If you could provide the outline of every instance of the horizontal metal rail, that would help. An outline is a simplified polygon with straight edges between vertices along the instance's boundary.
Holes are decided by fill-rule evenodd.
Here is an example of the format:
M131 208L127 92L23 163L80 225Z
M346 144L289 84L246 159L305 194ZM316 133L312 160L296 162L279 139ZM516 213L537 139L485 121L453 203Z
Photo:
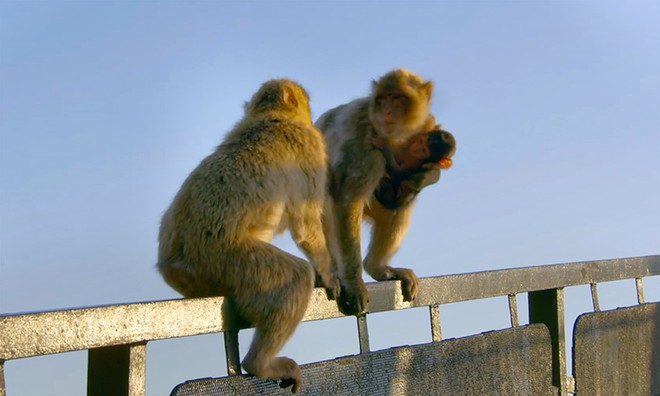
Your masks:
M147 341L220 332L249 327L235 324L220 315L225 300L221 297L196 299L182 299L23 314L0 316L0 362L20 358L118 345L140 344ZM399 282L380 282L367 284L370 295L369 313L442 304L587 284L660 275L660 255L531 267L424 278L420 279L420 292L414 302L404 302ZM336 302L327 300L324 290L316 288L303 321L344 317L337 309Z

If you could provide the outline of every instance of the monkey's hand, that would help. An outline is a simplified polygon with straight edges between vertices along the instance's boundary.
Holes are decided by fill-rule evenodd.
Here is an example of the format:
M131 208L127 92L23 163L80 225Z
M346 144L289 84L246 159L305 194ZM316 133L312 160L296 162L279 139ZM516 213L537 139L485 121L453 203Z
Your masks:
M376 135L371 141L373 146L379 149L383 149L383 148L386 143L383 138L379 135Z
M339 297L340 291L340 285L339 278L333 273L327 271L322 274L316 271L315 287L321 287L325 288L327 296L329 300L335 300Z
M409 180L410 181L410 185L415 191L419 192L424 188L430 185L437 183L440 177L440 170L432 163L429 168L422 172L414 174Z
M369 300L368 292L363 281L359 278L355 284L348 284L342 281L341 290L338 301L338 307L341 312L346 315L358 315L362 313L366 310Z
M418 278L414 272L410 269L404 268L389 268L393 275L392 279L401 280L401 285L403 296L404 301L413 301L418 293L418 286L419 282Z
M399 207L409 203L424 188L430 185L437 183L440 177L440 171L436 166L432 166L432 169L416 173L407 179L402 180L400 183L400 188L397 194L397 201Z

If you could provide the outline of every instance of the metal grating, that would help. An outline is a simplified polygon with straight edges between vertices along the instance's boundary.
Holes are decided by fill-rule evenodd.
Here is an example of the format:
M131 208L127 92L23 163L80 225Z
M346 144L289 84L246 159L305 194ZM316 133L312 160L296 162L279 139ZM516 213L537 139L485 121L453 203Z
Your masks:
M545 325L529 325L462 338L427 344L400 347L303 365L303 385L299 391L301 395L522 395L553 395L558 392L552 385L552 353L549 333ZM211 378L188 381L179 385L172 391L171 396L262 395L290 395L290 391L279 388L277 381L260 380L253 377L240 375L220 378Z
M574 372L577 395L660 395L660 303L650 303L634 307L584 314L577 319L574 331Z

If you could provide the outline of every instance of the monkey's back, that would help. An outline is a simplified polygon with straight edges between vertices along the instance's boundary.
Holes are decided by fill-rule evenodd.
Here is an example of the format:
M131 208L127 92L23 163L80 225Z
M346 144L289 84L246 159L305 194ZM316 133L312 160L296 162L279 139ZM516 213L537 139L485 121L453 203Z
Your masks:
M237 242L241 238L253 238L269 241L280 226L287 208L293 210L298 202L309 200L323 200L327 163L325 143L320 132L311 126L294 120L276 117L257 117L241 122L228 134L224 142L195 168L185 181L162 220L160 257L175 254L180 250L177 244L202 250L207 246Z
M368 113L369 97L356 100L329 110L320 116L315 125L322 131L328 147L330 167L333 178L339 178L343 187L341 193L349 193L357 195L365 195L365 191L374 190L385 171L385 161L383 156L372 144L372 139L377 135L369 120Z

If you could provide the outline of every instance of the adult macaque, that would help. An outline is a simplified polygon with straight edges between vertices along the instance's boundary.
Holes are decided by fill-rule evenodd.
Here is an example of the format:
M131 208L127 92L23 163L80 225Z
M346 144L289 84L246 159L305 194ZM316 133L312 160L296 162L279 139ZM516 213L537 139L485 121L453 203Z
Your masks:
M408 228L413 206L414 197L419 191L409 191L402 206L387 209L375 197L374 193L385 173L386 162L383 154L373 143L375 138L384 139L393 152L404 150L409 138L416 133L438 129L433 116L428 113L432 90L432 83L405 69L398 69L388 73L373 83L371 95L337 107L326 112L317 120L316 125L325 135L330 157L330 196L324 217L326 236L341 283L341 292L338 300L339 308L344 314L359 314L365 310L368 302L368 294L362 279L362 268L360 228L364 215L372 224L372 233L367 255L364 260L364 269L377 281L401 279L404 300L411 301L417 295L418 279L412 270L404 268L394 268L388 265L389 260L398 249ZM418 188L437 182L440 169L433 167L423 173L425 179Z
M281 379L284 386L291 385L294 393L302 383L300 370L295 361L285 357L275 357L290 336L305 313L315 282L315 269L318 283L325 287L330 298L336 298L339 288L336 278L329 271L330 260L323 232L321 215L326 194L327 158L325 143L321 132L312 125L307 93L296 83L284 79L265 82L245 106L245 115L216 150L201 162L187 178L162 219L160 230L158 269L168 284L186 297L225 296L230 298L238 314L256 327L251 347L241 364L247 372L262 378ZM314 265L281 250L269 243L273 236L288 227L297 245Z

